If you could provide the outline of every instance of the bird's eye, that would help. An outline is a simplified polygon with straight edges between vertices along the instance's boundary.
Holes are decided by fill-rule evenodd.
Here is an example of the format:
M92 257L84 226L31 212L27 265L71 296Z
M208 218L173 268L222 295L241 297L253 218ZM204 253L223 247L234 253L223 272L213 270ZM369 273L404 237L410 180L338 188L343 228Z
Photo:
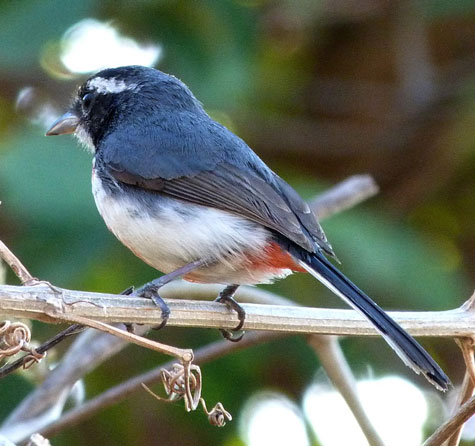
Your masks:
M82 98L82 103L84 107L84 109L88 111L91 107L94 99L95 98L95 94L93 93L86 93Z

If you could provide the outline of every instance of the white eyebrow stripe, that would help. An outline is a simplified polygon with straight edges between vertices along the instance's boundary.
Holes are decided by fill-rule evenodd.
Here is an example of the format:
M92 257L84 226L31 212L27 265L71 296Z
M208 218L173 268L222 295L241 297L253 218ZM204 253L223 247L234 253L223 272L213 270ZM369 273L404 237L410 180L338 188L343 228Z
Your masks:
M117 80L116 78L112 78L108 79L100 77L95 77L88 82L88 87L95 90L99 93L105 93L103 94L112 93L119 93L123 91L130 90L134 90L137 88L137 84L135 83L126 84L123 80Z

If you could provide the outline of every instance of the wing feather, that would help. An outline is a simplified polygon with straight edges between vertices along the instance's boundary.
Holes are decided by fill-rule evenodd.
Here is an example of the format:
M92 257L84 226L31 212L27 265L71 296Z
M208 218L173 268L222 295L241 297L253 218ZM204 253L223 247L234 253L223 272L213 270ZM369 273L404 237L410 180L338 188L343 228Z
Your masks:
M268 168L258 156L240 139L224 127L207 117L190 114L182 114L171 117L165 114L155 121L130 129L126 132L117 129L105 138L96 157L96 165L105 170L117 181L196 204L217 208L252 220L278 233L311 253L320 248L329 254L333 252L317 219L295 190Z

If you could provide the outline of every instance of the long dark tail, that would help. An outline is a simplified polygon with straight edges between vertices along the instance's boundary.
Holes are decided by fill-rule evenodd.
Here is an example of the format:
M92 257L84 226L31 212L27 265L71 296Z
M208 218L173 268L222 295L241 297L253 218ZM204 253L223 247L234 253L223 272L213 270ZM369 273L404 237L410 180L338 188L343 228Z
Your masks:
M300 252L296 253L291 253L298 259L301 266L347 303L367 318L395 351L407 366L413 369L417 374L422 373L432 385L443 391L447 390L450 383L449 379L438 365L424 349L404 330L393 320L374 302L335 267L320 253L313 254Z

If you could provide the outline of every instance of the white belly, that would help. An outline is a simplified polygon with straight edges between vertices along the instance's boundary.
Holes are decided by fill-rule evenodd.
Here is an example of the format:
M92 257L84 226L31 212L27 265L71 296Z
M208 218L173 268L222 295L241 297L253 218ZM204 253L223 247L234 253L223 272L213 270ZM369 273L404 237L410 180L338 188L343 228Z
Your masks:
M199 259L205 259L210 264L200 269L198 280L209 282L222 283L251 284L268 282L275 278L289 274L290 270L259 271L247 264L245 255L262 253L271 235L267 229L246 219L219 210L183 202L147 191L135 192L133 196L122 192L111 193L104 188L100 179L93 175L92 187L96 205L107 226L119 240L139 257L157 270L168 273L186 264Z

